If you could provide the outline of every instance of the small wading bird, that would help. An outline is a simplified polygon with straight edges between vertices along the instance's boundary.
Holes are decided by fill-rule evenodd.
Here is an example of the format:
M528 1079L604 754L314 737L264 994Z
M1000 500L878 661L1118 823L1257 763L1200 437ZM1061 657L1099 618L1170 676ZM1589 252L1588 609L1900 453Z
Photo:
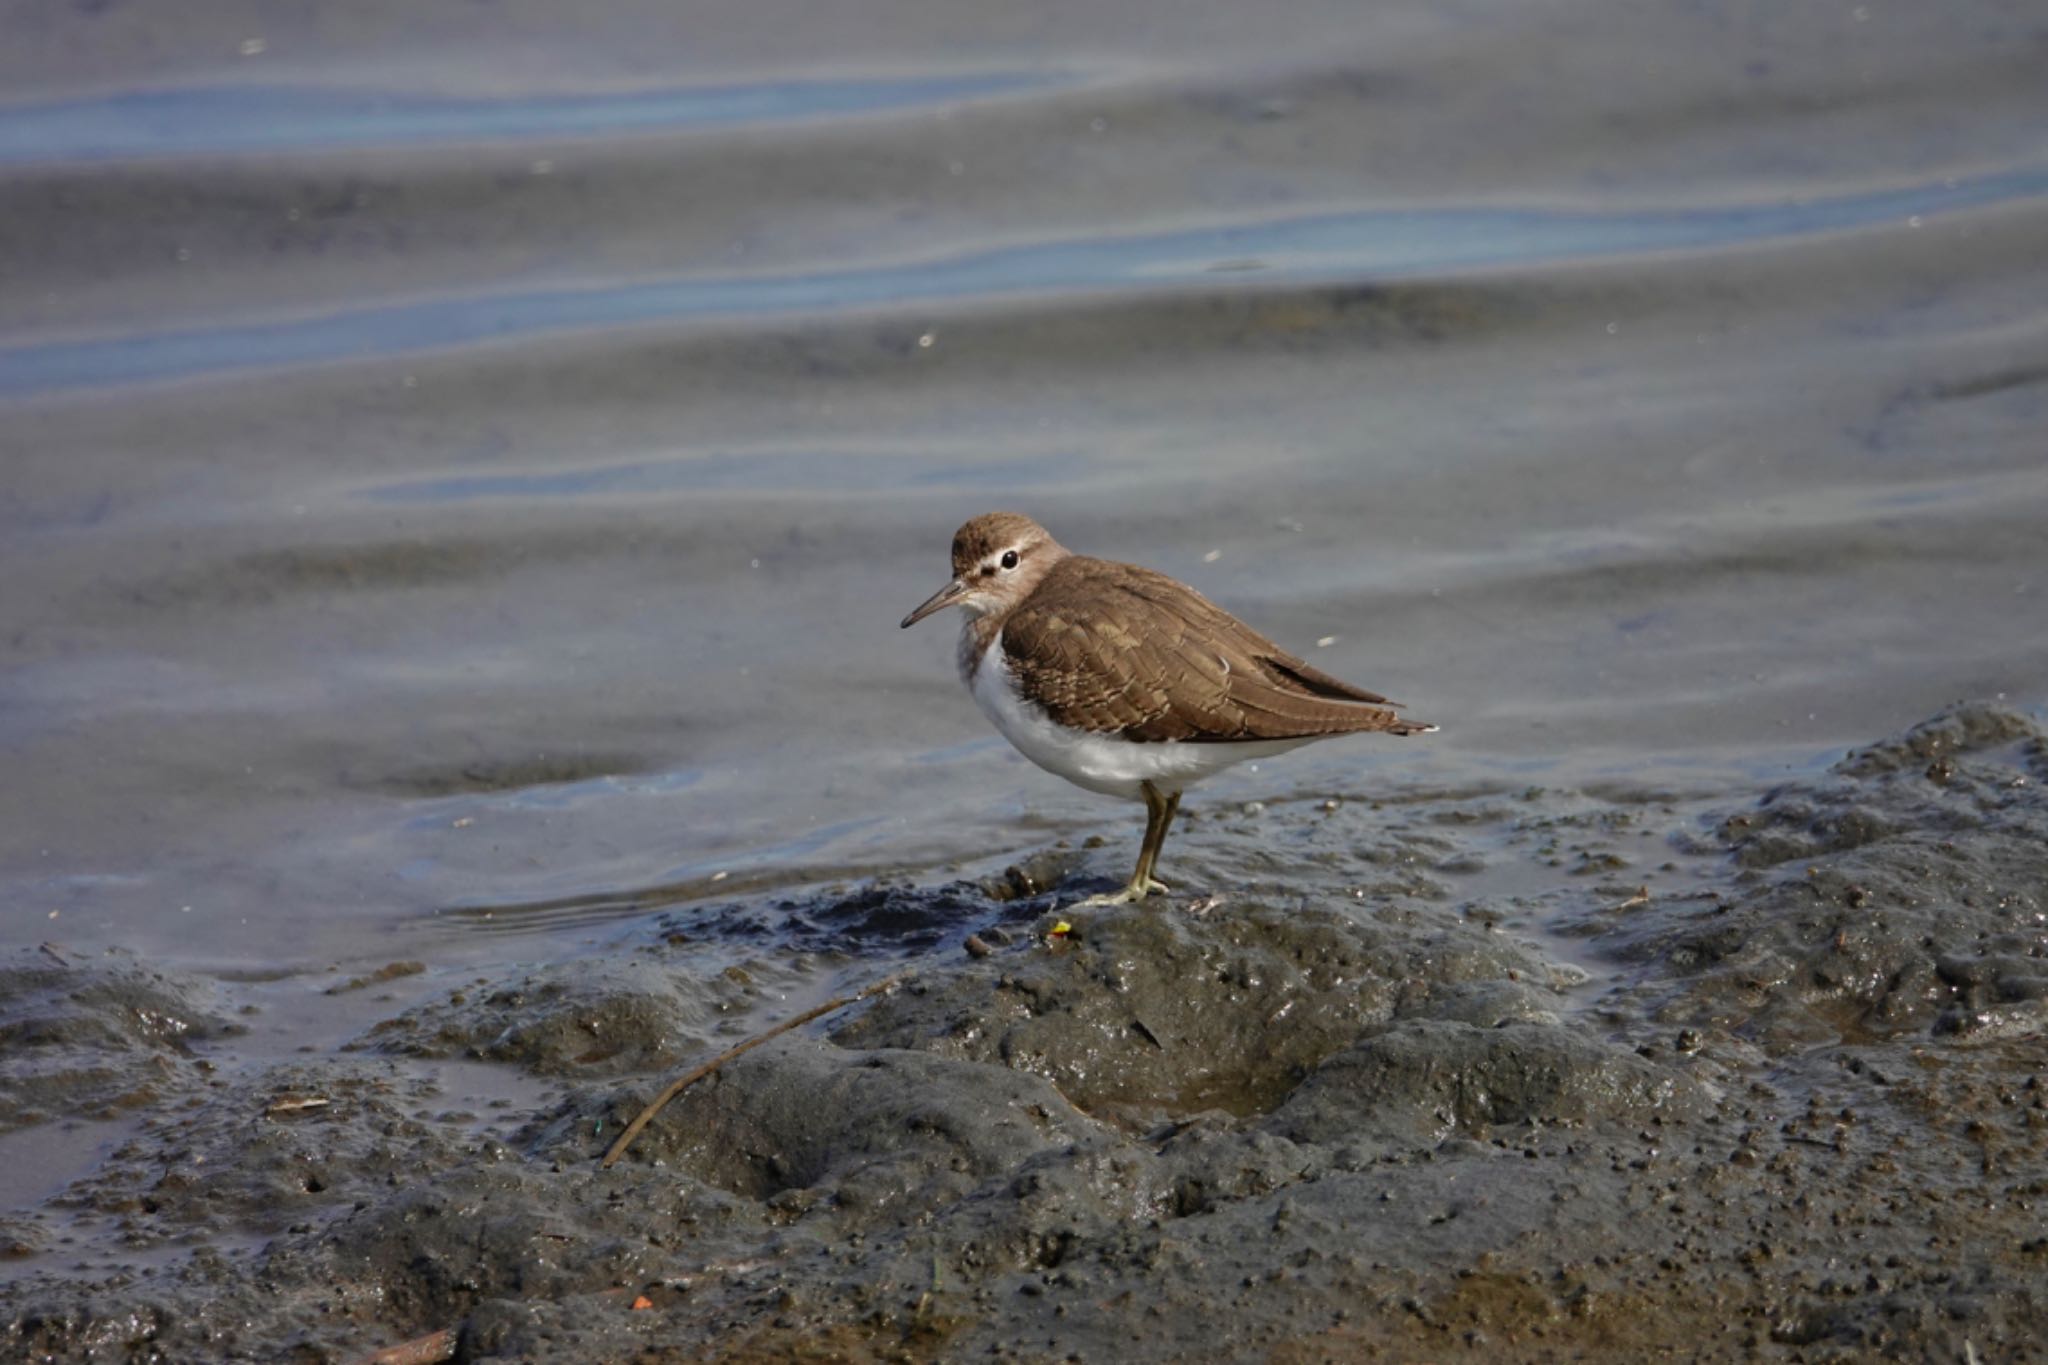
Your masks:
M1151 875L1185 787L1239 762L1271 756L1329 736L1371 731L1405 735L1435 731L1436 726L1400 718L1387 699L1320 672L1172 578L1141 567L1072 554L1027 516L993 512L965 523L952 540L952 579L902 620L904 629L948 606L967 610L958 656L959 671L981 709L1017 750L1034 763L1086 789L1146 803L1147 825L1136 867L1122 892L1091 898L1083 904L1129 903L1168 889Z

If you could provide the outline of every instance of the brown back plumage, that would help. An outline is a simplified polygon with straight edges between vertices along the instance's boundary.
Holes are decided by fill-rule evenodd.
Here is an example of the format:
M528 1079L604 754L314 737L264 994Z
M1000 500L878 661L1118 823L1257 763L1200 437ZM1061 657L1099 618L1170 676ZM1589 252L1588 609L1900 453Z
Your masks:
M1027 599L988 627L1000 627L1006 660L1027 697L1065 726L1140 741L1218 742L1293 739L1365 731L1418 734L1434 727L1397 717L1386 698L1342 682L1296 658L1184 584L1140 566L1069 555L1054 564Z

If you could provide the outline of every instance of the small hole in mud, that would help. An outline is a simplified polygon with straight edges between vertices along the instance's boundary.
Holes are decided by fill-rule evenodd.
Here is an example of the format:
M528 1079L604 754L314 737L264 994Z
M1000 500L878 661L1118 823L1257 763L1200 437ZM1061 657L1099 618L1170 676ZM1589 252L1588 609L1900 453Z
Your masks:
M1056 1268L1065 1260L1071 1251L1074 1238L1072 1232L1062 1231L1042 1240L1035 1249L1035 1264L1042 1269Z

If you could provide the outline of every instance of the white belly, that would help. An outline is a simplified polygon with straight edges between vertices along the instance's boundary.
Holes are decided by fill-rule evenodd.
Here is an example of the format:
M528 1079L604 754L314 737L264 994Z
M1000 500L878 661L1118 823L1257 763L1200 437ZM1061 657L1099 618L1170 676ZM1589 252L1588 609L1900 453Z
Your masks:
M1211 743L1165 741L1145 743L1067 729L1053 722L1043 709L1024 701L1010 679L999 633L982 656L970 682L973 695L981 710L1018 751L1035 764L1088 790L1134 800L1142 799L1140 784L1149 780L1160 793L1171 795L1238 762L1277 755L1311 741L1304 739Z

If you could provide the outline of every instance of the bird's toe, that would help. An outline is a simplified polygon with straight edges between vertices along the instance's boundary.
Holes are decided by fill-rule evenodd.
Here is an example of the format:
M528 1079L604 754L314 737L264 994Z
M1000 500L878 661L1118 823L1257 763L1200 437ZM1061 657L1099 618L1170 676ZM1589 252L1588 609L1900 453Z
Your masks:
M1091 896L1075 903L1075 908L1104 907L1137 903L1152 895L1169 893L1170 888L1158 880L1147 877L1139 881L1133 881L1118 891Z

